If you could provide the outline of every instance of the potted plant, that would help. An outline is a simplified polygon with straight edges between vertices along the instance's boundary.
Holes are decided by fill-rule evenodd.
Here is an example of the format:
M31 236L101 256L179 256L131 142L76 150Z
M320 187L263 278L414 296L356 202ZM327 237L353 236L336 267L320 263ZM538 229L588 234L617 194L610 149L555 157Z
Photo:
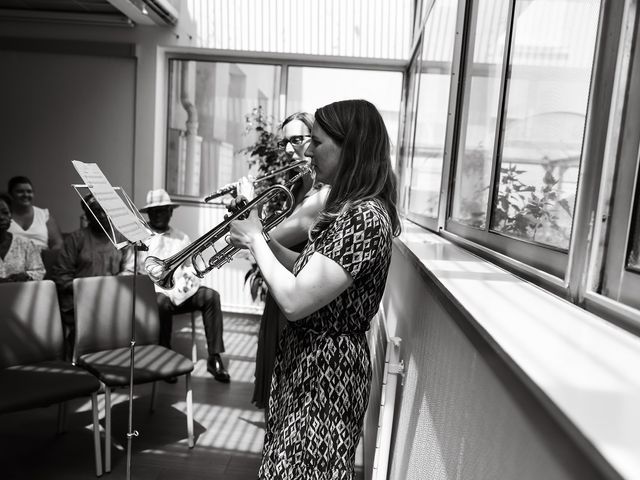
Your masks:
M266 114L262 106L258 106L245 116L245 135L255 135L255 142L239 151L248 156L248 163L250 168L255 168L258 177L268 175L289 163L289 157L277 147L277 136L274 132L274 123L272 117ZM256 263L252 263L251 267L245 276L245 284L249 283L251 296L254 301L258 299L263 302L266 297L267 286ZM263 192L276 183L283 183L286 179L287 173L272 178L258 183L255 189L256 196ZM280 206L275 200L272 204L267 204L262 212L267 215Z

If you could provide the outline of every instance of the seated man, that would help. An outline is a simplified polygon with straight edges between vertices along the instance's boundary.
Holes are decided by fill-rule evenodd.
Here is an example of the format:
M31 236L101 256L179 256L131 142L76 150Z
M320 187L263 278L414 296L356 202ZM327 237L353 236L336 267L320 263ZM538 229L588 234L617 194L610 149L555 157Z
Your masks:
M193 271L189 260L189 265L183 265L176 273L174 277L176 284L172 290L164 290L156 285L160 319L160 333L159 344L171 349L172 315L201 311L207 341L208 355L207 370L220 382L230 382L230 377L219 354L224 352L223 337L223 319L219 294L214 290L200 285L200 280ZM164 259L178 252L191 243L189 237L184 233L173 228L169 224L173 211L179 205L172 202L167 192L162 189L149 191L147 195L147 204L139 210L148 215L150 227L156 234L147 241L148 251L138 251L138 273L146 274L143 261L150 255ZM130 251L127 256L126 271L134 273L134 258Z
M105 231L109 231L109 225L107 215L92 194L87 194L81 204L87 222L87 226L70 233L64 240L62 249L52 270L52 276L57 286L65 339L65 358L70 359L74 341L75 333L73 289L73 278L116 275L124 271L124 254L115 248Z

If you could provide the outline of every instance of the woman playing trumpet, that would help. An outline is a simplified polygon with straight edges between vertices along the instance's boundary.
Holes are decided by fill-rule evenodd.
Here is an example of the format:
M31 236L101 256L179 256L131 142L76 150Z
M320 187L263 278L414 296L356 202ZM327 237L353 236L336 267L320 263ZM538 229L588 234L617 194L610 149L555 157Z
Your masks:
M391 257L392 238L399 233L400 228L396 205L396 180L391 168L389 138L382 119L375 106L363 100L349 100L333 103L317 110L310 144L305 153L310 159L318 181L332 185L326 204L310 232L308 242L301 254L288 250L272 239L268 244L262 233L262 226L255 211L248 219L231 222L230 242L236 246L249 249L259 266L271 292L288 321L278 350L272 382L262 462L259 471L260 479L283 478L314 478L353 479L354 461L370 389L371 367L365 334L382 298Z

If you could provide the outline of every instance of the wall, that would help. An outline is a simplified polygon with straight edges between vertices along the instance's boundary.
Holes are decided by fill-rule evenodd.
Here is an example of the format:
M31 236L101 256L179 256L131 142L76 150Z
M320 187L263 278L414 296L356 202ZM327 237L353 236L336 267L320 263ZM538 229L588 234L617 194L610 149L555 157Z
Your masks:
M0 53L11 55L12 62L4 65L3 76L16 65L18 73L2 80L0 94L3 104L9 101L15 104L36 100L32 111L37 111L39 105L67 105L70 115L64 115L57 111L41 120L41 131L56 132L47 134L49 156L54 154L66 159L80 142L91 152L107 175L124 186L136 204L143 204L148 190L164 185L164 161L167 65L164 59L164 48L197 47L191 36L176 29L156 27L120 27L9 21L0 21ZM56 216L66 217L71 197L46 195ZM58 176L58 170L40 163L44 167L35 173L34 184L45 184L50 175ZM68 152L60 147L60 132L73 132L80 131L69 143ZM52 77L66 78L62 90L47 88ZM123 56L128 56L127 79L117 73ZM102 136L93 135L92 118L89 112L99 120ZM110 169L106 165L121 161L120 156L127 157L128 165ZM27 143L29 131L22 128L15 141ZM87 105L71 103L83 90L89 93L82 99ZM3 157L0 167L0 179L4 178L8 171ZM2 111L3 124L12 123L11 115ZM118 102L113 104L111 95L122 95ZM70 225L77 225L77 219L72 219ZM73 62L74 66L69 69L67 64Z
M488 344L456 306L455 301L445 296L407 254L396 244L384 301L390 333L402 339L400 354L405 364L406 376L397 396L389 475L390 480L495 480L584 479L603 478L591 462L535 399L531 392Z
M64 45L60 45L61 53L53 51L49 42L49 51L9 50L0 51L0 61L5 67L0 78L0 98L3 106L0 125L3 140L0 144L0 189L5 190L9 178L16 175L27 175L34 183L36 205L49 208L64 233L79 228L80 200L70 184L82 183L70 160L98 163L113 185L122 186L126 191L131 192L134 155L134 111L136 60L130 55L132 48L96 50L97 55L67 52Z

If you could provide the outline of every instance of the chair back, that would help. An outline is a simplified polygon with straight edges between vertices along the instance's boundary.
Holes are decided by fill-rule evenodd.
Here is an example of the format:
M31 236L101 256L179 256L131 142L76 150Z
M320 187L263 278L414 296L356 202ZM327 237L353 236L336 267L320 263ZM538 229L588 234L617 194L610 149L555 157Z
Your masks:
M5 368L16 365L22 365L63 358L63 339L61 318L55 284L49 280L0 284L0 368Z
M156 295L152 282L144 275L126 275L124 276L111 276L76 278L73 282L76 331L73 360L87 353L126 347L130 346L132 321L133 289L135 280L135 337L136 345L158 344L159 320Z

